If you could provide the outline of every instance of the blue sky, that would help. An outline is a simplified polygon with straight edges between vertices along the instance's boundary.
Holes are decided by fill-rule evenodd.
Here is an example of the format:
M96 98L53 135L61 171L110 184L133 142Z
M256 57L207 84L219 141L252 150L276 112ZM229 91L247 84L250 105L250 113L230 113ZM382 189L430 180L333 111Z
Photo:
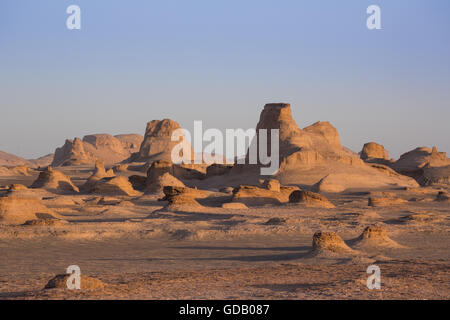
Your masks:
M194 120L203 120L205 128L254 128L264 104L271 102L288 102L292 105L294 117L301 128L318 121L330 121L339 131L343 144L358 152L367 141L382 142L394 158L418 146L437 146L440 150L450 152L450 2L446 0L408 0L385 1L346 0L342 1L194 0L189 1L101 0L1 0L0 8L0 150L30 158L50 153L66 139L93 133L144 133L146 121L171 117L187 129L192 129ZM366 9L371 3L381 6L382 31L366 29ZM66 29L66 9L71 3L81 6L82 30Z

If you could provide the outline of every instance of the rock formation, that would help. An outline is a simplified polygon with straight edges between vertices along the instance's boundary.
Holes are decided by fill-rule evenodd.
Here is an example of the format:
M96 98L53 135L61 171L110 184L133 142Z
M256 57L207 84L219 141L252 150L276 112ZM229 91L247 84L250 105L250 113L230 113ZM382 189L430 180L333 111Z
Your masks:
M121 176L118 177L109 177L103 178L97 181L91 189L91 193L104 195L123 196L138 196L142 194L134 189L133 188L127 177Z
M259 129L279 129L280 147L279 146L281 162L296 159L299 164L307 164L311 162L317 162L325 157L333 155L336 161L343 157L342 161L347 162L352 162L348 157L348 153L342 148L337 131L329 122L317 122L310 126L303 129L300 129L292 117L292 112L289 104L267 104L262 112L256 128L257 132L257 138L259 141ZM270 151L270 143L268 148Z
M260 138L258 129L279 129L279 144L280 168L274 177L284 184L290 184L315 185L318 191L339 192L349 189L368 188L378 188L396 185L401 186L417 186L416 182L410 178L397 175L393 175L386 170L378 170L363 162L357 154L342 146L337 130L328 122L317 122L303 129L299 128L293 118L290 105L282 103L276 104L267 104L262 112L256 128L258 133L252 143L253 148ZM235 176L242 175L247 179L250 165L243 168L237 166L231 171ZM271 149L270 137L268 137L268 150ZM328 177L320 186L316 185L326 177ZM245 159L249 160L249 153Z
M379 172L373 172L373 177L371 178L368 173L354 172L345 171L342 173L331 173L327 175L314 185L314 191L321 192L338 193L346 190L357 189L375 189L381 186L389 186L390 181L396 185L414 187L418 186L416 182L413 179L397 174L388 168L381 170L375 167L374 170Z
M265 188L271 191L280 192L281 190L281 185L278 180L272 179L266 179L263 184Z
M0 223L12 225L16 225L23 224L28 221L32 220L53 218L52 219L60 218L60 216L45 206L39 199L31 197L25 197L8 196L4 197L0 197Z
M181 128L178 123L169 119L162 120L154 120L147 123L144 139L138 152L134 154L130 157L129 161L140 162L154 161L161 160L172 161L171 157L172 149L180 142L176 141L171 141L172 133L176 130ZM191 157L194 153L191 149Z
M335 208L335 206L325 197L317 193L312 192L308 191L298 190L292 192L289 197L289 203L299 203L304 204L308 206L314 207L331 208Z
M185 187L169 186L164 186L163 191L165 196L160 200L169 202L167 209L175 209L185 210L191 207L201 207L201 205L197 202L196 198L200 196L201 198L201 194L197 190Z
M363 232L359 237L355 239L350 241L351 245L358 248L366 248L370 247L374 248L381 247L399 248L403 247L388 237L387 230L383 226L377 225L373 225L375 226L370 226L365 228Z
M61 172L48 167L46 170L41 172L38 177L30 187L31 188L41 188L55 193L62 194L69 194L78 193L80 189L73 184L70 178Z
M73 140L67 139L62 147L56 149L53 161L51 165L55 167L60 166L80 165L92 163L95 160L92 155L87 154L84 148L84 145L81 139L77 138Z
M364 144L363 148L360 154L361 159L367 162L373 162L388 163L389 161L389 155L387 151L385 149L383 145L378 144L374 142L370 142L365 144Z
M184 183L179 180L173 176L168 172L163 173L163 174L151 179L147 179L147 181L146 192L151 193L158 193L162 191L163 191L164 187L170 186L171 187L185 187Z
M431 149L424 147L420 147L401 155L398 161L397 161L390 166L399 173L409 176L415 179L423 186L437 184L444 184L448 185L450 182L450 161L445 152L439 152L435 146Z
M96 278L86 276L81 273L80 280L80 290L104 290L105 285L102 281ZM47 284L45 285L44 289L48 290L49 289L63 289L68 290L67 281L69 280L70 274L60 274L49 280Z
M132 134L114 136L107 134L84 135L83 140L76 138L73 140L66 140L64 146L56 149L54 158L51 166L63 166L78 165L93 164L97 159L108 164L118 163L130 157L130 155L138 149L137 145L143 140L143 136Z
M312 253L315 255L326 254L324 255L331 254L331 255L338 254L350 254L355 253L343 240L337 233L333 232L316 232L313 237L312 248Z
M287 203L289 200L289 196L293 191L298 190L298 187L293 187L281 186L279 190L270 190L267 188L260 188L256 186L242 185L233 190L232 202L238 202L243 203L248 206L254 206L270 204L274 205L278 205L282 203Z
M99 160L95 161L95 166L93 174L89 177L83 186L81 186L81 191L86 192L91 192L93 187L95 186L98 181L104 178L110 178L115 176L115 175L112 169L106 170L103 163Z
M160 160L153 162L147 172L147 186L146 191L150 193L154 193L161 192L164 186L184 187L184 183L179 179L189 179L203 177L203 174L195 170L190 169L186 168L182 165L173 165L170 161L164 160Z
M426 167L441 167L450 165L450 159L448 159L445 152L439 152L436 147L431 149L424 147L420 147L406 153L401 156L391 167L398 172L403 174L414 175L415 172Z
M423 186L438 185L450 185L450 165L446 165L448 166L434 167L427 166L423 168L421 173L416 178L419 184Z
M173 176L178 179L185 180L199 179L200 180L205 178L205 173L201 172L196 169L197 165L183 164L174 164L170 161L166 160L160 160L153 162L147 172L148 184L152 184L161 176L165 173L169 173Z

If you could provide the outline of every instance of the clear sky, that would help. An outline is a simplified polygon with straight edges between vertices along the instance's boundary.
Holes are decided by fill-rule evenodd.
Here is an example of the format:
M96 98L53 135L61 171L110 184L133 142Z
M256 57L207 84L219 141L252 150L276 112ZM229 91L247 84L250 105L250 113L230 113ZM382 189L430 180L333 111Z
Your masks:
M446 0L326 0L307 1L293 0L127 0L0 0L0 150L31 158L52 152L67 139L93 133L144 133L146 122L153 119L172 118L188 129L192 129L194 120L203 120L205 128L248 128L255 127L264 104L270 102L288 102L292 105L294 117L301 128L318 121L330 121L339 131L343 144L358 152L367 141L382 142L394 158L418 146L436 146L441 150L450 153L450 1ZM66 25L66 9L71 3L81 6L81 30L67 30ZM382 30L368 30L366 26L366 8L372 4L380 5Z

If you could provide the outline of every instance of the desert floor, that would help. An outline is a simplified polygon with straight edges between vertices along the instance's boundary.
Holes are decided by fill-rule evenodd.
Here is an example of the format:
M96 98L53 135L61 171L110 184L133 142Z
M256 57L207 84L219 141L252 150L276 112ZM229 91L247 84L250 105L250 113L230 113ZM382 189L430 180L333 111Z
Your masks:
M297 205L265 206L234 210L220 208L220 204L230 199L230 195L217 192L203 202L202 208L173 211L163 209L166 203L157 201L158 196L148 195L137 197L106 197L106 204L99 205L95 195L51 195L43 198L46 205L64 217L70 223L51 226L0 226L0 299L342 299L450 299L450 204L434 201L438 190L430 187L413 190L383 190L409 201L402 204L379 207L368 207L368 194L364 191L325 195L337 207L333 209L311 208ZM69 265L79 265L82 274L100 279L105 283L104 289L71 291L62 289L43 289L47 282L57 274L63 274ZM354 251L350 254L328 252L311 255L312 235L319 230L337 232ZM395 245L383 243L357 246L355 240L366 227L375 224L384 226ZM382 290L370 290L366 288L367 267L374 264L381 268ZM0 186L15 183L30 184L35 177L26 177L18 179L0 178ZM281 224L266 224L268 220L275 217L285 219ZM73 181L77 181L75 172L70 172Z

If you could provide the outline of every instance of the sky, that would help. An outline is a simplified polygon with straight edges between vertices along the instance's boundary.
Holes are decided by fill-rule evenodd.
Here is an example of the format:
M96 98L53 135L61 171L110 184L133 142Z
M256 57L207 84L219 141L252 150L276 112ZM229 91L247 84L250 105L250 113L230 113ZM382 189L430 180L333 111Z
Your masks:
M203 128L254 128L264 105L271 102L291 103L294 119L301 128L318 121L329 121L338 129L342 144L358 152L367 141L382 143L394 158L418 146L437 146L440 151L450 151L450 0L400 0L392 1L370 0L318 0L314 1L262 0L127 0L0 0L0 150L28 158L35 158L52 152L67 139L95 133L144 133L146 122L155 119L171 118L190 131L195 120L203 120ZM373 3L381 8L381 30L370 30L366 27L367 7ZM66 28L67 7L74 4L81 8L81 30L70 30Z

